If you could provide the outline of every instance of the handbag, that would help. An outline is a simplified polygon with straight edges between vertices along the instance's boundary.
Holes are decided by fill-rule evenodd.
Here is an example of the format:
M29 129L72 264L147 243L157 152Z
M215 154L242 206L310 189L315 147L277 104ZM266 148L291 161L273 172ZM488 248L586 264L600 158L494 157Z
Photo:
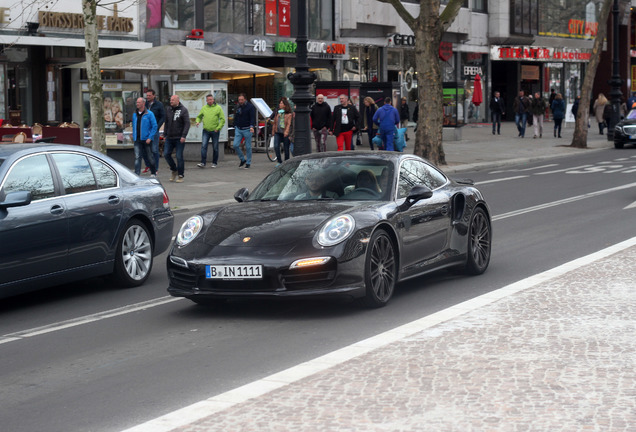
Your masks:
M275 140L273 135L270 139L269 144L269 148L274 148Z

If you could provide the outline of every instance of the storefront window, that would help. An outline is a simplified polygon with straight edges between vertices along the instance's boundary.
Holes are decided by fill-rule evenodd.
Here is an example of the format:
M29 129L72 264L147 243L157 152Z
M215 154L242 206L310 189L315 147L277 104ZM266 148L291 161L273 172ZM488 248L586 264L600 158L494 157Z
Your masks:
M163 28L167 28L187 30L194 28L195 0L163 0L161 20L161 25ZM151 18L153 23L156 23L156 18L152 16L152 11L156 11L158 4L157 0L152 0L148 2L148 8L151 12ZM148 27L152 24L148 20Z
M218 10L219 0L204 0L204 15L205 17L204 24L205 22L204 29L205 32L218 32L218 27L219 21Z
M564 96L566 103L573 103L576 97L580 96L582 80L580 79L581 75L581 63L566 63L565 72L565 77L567 85Z
M598 18L602 2L594 2L587 0L569 0L566 2L544 2L539 13L538 30L538 34L543 36L566 37L584 39L591 39L595 37L598 31Z
M308 0L308 33L310 39L316 39L329 40L333 39L333 22L332 18L333 14L333 1L313 0Z
M537 0L511 0L511 32L515 34L520 34L535 35L539 32L538 21L539 17Z

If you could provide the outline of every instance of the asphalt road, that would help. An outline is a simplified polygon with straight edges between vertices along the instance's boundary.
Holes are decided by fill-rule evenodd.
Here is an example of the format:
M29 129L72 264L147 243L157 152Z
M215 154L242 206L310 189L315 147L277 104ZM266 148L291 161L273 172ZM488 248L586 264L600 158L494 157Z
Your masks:
M473 178L488 199L493 215L494 247L490 269L481 277L461 277L446 271L401 284L391 304L379 310L364 310L346 301L233 302L222 310L199 307L185 300L166 298L165 257L160 257L146 286L130 290L117 289L97 279L20 297L0 301L0 415L3 431L102 431L121 430L281 370L593 252L636 235L636 150L600 151L552 161L458 175Z

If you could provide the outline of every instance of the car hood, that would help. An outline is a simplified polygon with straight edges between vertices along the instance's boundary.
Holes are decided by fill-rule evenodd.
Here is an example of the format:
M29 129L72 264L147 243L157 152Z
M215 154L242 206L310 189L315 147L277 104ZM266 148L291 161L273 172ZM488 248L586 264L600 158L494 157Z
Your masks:
M211 224L207 228L203 241L207 244L213 246L245 246L254 247L290 244L297 241L301 238L312 237L315 233L316 229L333 216L344 213L356 207L356 203L346 202L319 201L305 202L291 202L275 201L273 202L248 202L224 207L217 211Z
M619 123L619 126L631 126L636 125L636 119L625 119Z

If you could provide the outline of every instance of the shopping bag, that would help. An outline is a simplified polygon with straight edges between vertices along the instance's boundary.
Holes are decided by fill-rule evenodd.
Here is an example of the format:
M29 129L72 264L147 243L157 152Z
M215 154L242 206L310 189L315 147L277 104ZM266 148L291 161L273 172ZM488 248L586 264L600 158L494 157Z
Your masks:
M275 139L273 135L270 139L269 144L269 148L274 148L275 140Z
M406 135L407 128L399 128L396 133L394 145L395 151L399 152L403 152L403 151L406 146L405 133Z

